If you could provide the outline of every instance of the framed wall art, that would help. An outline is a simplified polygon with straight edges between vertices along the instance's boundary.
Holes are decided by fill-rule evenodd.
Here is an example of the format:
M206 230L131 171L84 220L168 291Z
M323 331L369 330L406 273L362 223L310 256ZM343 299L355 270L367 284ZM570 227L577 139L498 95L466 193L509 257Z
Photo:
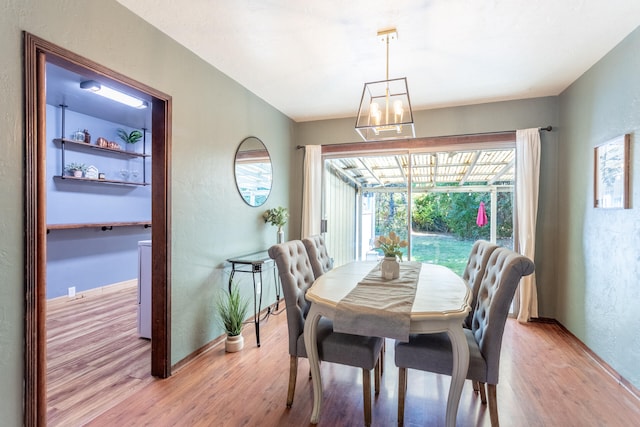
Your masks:
M630 208L629 191L630 173L629 169L630 133L614 138L594 148L594 208L622 208L626 209Z

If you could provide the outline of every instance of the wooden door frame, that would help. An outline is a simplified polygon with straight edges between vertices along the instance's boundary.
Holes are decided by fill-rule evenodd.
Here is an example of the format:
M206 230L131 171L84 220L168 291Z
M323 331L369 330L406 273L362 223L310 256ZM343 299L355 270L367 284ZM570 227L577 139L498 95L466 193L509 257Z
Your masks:
M171 301L170 272L170 161L172 101L170 96L74 53L39 38L25 31L23 35L24 63L24 137L25 141L24 188L24 229L25 237L24 260L25 269L24 384L24 426L45 426L47 409L46 386L46 165L46 106L45 63L50 62L91 75L108 79L116 85L140 95L152 104L152 250L152 313L151 374L162 379L171 375L170 346Z

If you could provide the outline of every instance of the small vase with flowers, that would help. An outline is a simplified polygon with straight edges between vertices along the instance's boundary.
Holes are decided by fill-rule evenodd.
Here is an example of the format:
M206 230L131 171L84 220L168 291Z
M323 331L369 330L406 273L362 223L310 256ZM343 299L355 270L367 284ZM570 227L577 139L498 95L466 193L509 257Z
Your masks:
M381 273L383 278L389 280L399 278L399 266L398 259L402 262L402 248L408 247L408 242L400 238L395 232L391 231L388 236L381 235L376 238L374 242L375 248L381 250L384 255L381 265Z

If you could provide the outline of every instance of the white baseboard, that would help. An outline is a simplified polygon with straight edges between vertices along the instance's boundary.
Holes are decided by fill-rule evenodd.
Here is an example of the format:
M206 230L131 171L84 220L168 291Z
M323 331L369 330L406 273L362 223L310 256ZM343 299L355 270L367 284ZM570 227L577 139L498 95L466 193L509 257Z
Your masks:
M63 296L50 299L46 301L47 304L50 308L57 305L65 304L85 298L92 298L101 296L105 294L116 292L134 287L137 287L137 278L128 280L88 290L77 292L75 296L71 298L67 296Z

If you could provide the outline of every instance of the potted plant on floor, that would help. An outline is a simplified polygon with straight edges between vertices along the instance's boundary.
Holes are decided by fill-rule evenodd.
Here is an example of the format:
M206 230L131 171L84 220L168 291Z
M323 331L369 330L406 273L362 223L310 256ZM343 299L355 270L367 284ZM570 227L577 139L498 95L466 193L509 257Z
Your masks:
M249 305L249 299L242 298L238 287L234 282L229 293L222 291L216 301L216 305L220 322L227 335L225 343L225 350L228 352L236 352L242 350L244 343L244 339L242 335L242 327L248 311Z

